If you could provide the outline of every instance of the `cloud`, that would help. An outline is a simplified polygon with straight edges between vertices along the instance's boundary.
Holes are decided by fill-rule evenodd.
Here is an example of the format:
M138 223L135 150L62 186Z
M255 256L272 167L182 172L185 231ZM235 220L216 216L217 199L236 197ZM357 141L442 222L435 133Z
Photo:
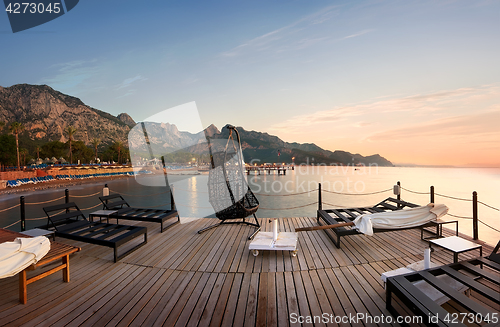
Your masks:
M116 87L117 90L130 87L133 83L147 80L147 79L140 75L137 75L137 76L130 78L128 78L124 80L119 84Z
M395 124L412 126L416 120L429 121L459 116L473 109L477 112L494 111L499 107L500 95L500 87L496 85L486 85L481 87L471 88L463 88L392 98L379 97L372 101L339 107L328 110L294 116L283 122L270 126L270 130L275 131L294 133L302 131L306 128L319 128L323 123L336 121L345 125L361 127L359 117L363 117L363 127L371 126L370 123L376 122L381 126L386 126L390 129ZM379 139L376 137L369 140Z
M371 32L375 30L371 29L366 29L368 30L363 30L359 32L349 35L346 36L339 39L340 40L345 40L351 38L357 37Z
M249 52L257 52L269 49L279 41L285 39L294 34L310 26L321 24L331 19L335 14L336 16L338 6L329 6L310 15L308 15L288 25L249 40L235 47L228 51L222 53L219 55L226 58L239 56ZM298 49L313 45L327 38L321 37L319 38L308 38L298 42ZM282 44L277 46L282 48ZM297 41L292 41L293 43Z
M86 81L94 76L99 72L99 68L96 65L97 59L86 61L81 60L55 64L48 68L52 70L56 70L56 75L52 77L42 78L39 84L46 84L58 90L68 91L77 90ZM78 92L72 93L77 94Z

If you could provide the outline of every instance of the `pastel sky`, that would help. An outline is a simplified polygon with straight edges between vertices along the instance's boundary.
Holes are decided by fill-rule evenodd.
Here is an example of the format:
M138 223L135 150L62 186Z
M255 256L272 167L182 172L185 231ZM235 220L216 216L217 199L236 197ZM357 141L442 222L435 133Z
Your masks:
M395 163L500 166L500 1L410 1L346 1L306 0L274 1L252 0L212 1L171 1L85 0L60 18L29 30L12 34L6 13L0 13L0 85L5 87L20 83L46 84L62 92L81 98L85 104L116 115L125 111L138 121L167 109L195 101L204 126L214 124L220 128L227 123L276 135L288 142L314 143L329 150L344 150L365 155L378 153Z

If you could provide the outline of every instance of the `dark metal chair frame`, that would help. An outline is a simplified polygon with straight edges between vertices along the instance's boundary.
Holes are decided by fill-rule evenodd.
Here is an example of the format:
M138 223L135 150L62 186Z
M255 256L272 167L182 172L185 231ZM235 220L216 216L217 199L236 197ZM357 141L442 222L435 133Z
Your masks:
M131 207L125 199L118 193L113 194L106 196L99 197L104 206L104 210L118 210L107 217L117 219L117 224L119 219L150 222L160 223L160 231L163 232L181 221L178 212L175 207L174 199L170 191L171 205L171 210L163 210ZM163 225L165 221L175 217L177 217L177 221L170 224L164 228Z
M74 202L71 202L62 204L50 206L43 209L48 218L47 224L45 228L49 230L54 230L56 236L92 244L113 248L114 252L114 263L141 247L147 243L147 227L131 226L105 223L89 222ZM124 253L118 255L118 248L137 237L144 235L144 241Z
M479 315L492 318L494 312L463 294L453 289L441 281L436 276L446 275L469 287L472 291L476 292L500 307L500 294L499 290L500 284L500 256L497 252L500 247L500 240L490 257L482 257L411 273L387 278L386 308L395 317L401 316L393 305L393 295L396 295L403 304L414 313L422 318L424 324L439 326L464 326L459 319L458 323L450 321L451 314L433 301L416 287L413 283L420 280L424 280L446 296L469 311L463 314L471 314L475 317ZM477 280L481 278L497 286L490 288ZM499 326L499 320L495 322L492 321L485 326ZM438 317L437 321L433 323L425 320L431 317ZM500 312L496 312L496 317L500 320ZM468 272L468 276L459 271Z

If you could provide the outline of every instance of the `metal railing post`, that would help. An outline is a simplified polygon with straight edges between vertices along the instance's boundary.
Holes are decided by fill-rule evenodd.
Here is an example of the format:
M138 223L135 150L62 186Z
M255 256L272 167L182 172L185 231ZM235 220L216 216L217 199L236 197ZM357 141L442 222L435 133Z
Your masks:
M472 195L473 196L472 200L473 204L473 238L474 240L478 240L478 214L477 197L477 193L475 190Z
M25 205L25 198L26 197L22 196L20 198L20 204L21 222L21 231L25 231L26 229L26 222Z
M322 210L322 196L321 187L321 183L319 183L318 186L318 210Z
M65 189L65 203L69 203L69 190L67 189Z
M400 196L401 192L401 184L399 180L397 183L398 187L399 185L399 190L400 190L398 195L397 196L397 200L401 200L401 194ZM399 204L398 205L399 207Z
M434 186L430 186L430 203L434 203L435 199L434 201Z

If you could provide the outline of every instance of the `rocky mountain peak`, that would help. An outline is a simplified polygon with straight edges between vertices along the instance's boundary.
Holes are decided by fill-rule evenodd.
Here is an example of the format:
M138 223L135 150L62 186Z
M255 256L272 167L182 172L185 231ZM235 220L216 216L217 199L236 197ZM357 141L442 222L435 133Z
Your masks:
M136 123L131 116L126 113L122 113L117 116L118 119L127 125L131 127L133 127L137 124Z
M75 140L83 141L88 146L93 138L99 138L105 143L111 143L117 141L126 142L130 127L114 116L86 105L78 98L64 94L46 85L17 84L10 87L1 87L0 92L0 120L8 124L16 121L22 123L25 127L23 134L33 140L56 141L67 142L67 135L65 131L69 125L77 129L74 136Z

